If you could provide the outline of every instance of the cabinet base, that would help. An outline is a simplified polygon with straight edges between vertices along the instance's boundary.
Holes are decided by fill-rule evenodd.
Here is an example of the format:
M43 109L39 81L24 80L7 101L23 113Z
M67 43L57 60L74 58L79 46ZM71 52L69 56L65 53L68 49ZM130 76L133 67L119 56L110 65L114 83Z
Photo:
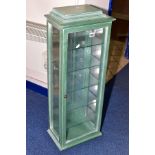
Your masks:
M102 135L103 134L99 131L91 133L85 135L69 141L67 141L62 147L56 138L55 137L52 131L50 130L52 129L48 129L47 131L50 136L53 140L59 149L61 151L76 145L86 141L97 137Z

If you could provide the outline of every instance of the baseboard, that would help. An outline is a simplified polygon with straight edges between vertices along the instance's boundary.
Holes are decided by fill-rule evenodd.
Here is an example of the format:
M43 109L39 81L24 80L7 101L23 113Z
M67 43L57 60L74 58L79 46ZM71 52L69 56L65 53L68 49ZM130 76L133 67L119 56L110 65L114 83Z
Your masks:
M30 89L34 91L43 95L48 96L48 89L46 88L31 82L27 80L26 81L26 88Z

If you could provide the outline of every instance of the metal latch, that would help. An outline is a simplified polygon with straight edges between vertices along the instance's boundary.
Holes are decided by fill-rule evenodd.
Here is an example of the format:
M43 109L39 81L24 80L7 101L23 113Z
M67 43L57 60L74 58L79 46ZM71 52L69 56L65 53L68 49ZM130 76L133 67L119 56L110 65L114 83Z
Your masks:
M65 100L67 97L67 95L64 95Z

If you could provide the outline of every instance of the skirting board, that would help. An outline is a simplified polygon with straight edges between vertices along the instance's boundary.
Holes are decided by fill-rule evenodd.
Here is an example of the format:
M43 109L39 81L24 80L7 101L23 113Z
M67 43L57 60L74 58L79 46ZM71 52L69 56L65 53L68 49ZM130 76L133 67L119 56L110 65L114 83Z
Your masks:
M26 81L26 88L30 89L43 95L48 96L48 89L36 84L31 82L27 80Z

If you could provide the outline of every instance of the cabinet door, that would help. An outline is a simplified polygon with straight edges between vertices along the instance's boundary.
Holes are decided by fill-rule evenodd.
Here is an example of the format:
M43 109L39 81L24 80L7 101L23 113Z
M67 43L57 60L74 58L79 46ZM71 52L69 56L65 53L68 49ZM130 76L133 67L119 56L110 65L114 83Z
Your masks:
M102 59L101 59L103 51L104 46L105 34L105 28L99 28L97 29L93 29L84 31L69 33L68 35L68 39L67 62L67 88L66 111L66 140L67 142L96 131L97 123L96 125L98 112L97 111L97 107L99 103L98 100L99 89L98 88L100 84L100 74L101 70L100 68Z

